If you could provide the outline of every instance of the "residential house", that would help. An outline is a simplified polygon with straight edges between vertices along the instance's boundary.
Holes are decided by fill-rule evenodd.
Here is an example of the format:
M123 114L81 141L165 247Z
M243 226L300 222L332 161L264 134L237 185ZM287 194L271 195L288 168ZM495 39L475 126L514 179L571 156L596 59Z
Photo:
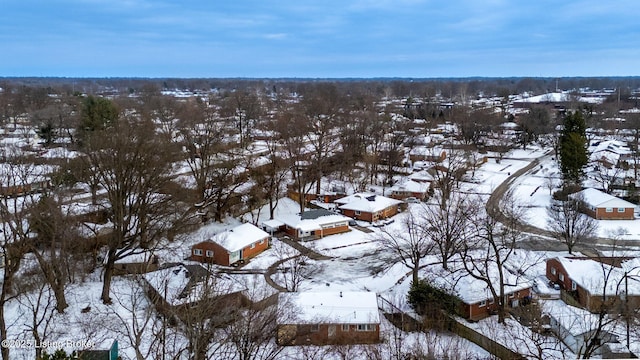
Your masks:
M606 311L613 312L620 310L624 306L640 307L640 278L639 274L640 260L626 257L605 257L597 258L569 256L546 259L546 276L552 282L559 285L562 290L561 298L570 303L581 306L590 311L595 313L600 312L604 305Z
M618 165L627 156L631 154L631 150L624 142L617 140L609 140L605 141L599 141L592 143L589 147L590 161L601 165L608 169L610 169Z
M636 205L632 203L616 197L596 189L588 188L570 195L571 198L580 200L582 207L582 211L586 214L598 220L632 220L635 218L634 213Z
M425 161L438 163L443 161L446 159L447 155L446 151L443 148L422 146L417 146L412 149L409 153L409 157L412 162L421 161Z
M376 294L371 292L344 292L301 292L279 293L278 298L279 316L277 320L277 343L281 345L316 345L339 344L368 344L380 342L380 318Z
M158 257L148 250L137 249L135 250L129 251L121 256L114 264L114 275L141 274L157 270L158 268L159 261Z
M371 222L375 222L379 220L386 219L395 215L400 211L400 204L404 203L400 200L394 199L383 196L376 195L372 193L358 193L336 200L335 203L339 204L338 207L344 215L360 220Z
M207 263L214 263L219 265L228 266L245 261L257 255L265 250L269 247L270 235L264 231L250 223L245 223L234 228L226 230L217 234L211 238L196 244L192 246L190 259L196 261Z
M452 295L457 296L460 300L458 314L468 320L472 321L476 321L497 313L498 307L497 299L492 293L487 283L483 280L477 279L467 274L461 276L451 272L439 268L433 268L434 276L428 280L433 285ZM517 274L513 274L507 270L503 272L505 286L504 289L504 302L507 310L518 307L524 303L530 301L532 293L532 284L527 280ZM493 287L499 291L499 275L497 271L490 271Z
M430 183L421 182L415 181L407 178L395 184L390 188L391 194L391 198L400 200L404 200L410 197L413 197L419 200L422 200L428 197L427 196L430 188Z
M3 180L0 183L0 196L7 197L21 196L26 194L40 192L50 187L50 182L45 173L50 169L43 167L38 167L21 164L22 165L14 165L0 164L0 178Z
M196 316L205 317L217 316L225 311L238 308L246 304L248 300L244 293L246 287L233 278L226 274L213 273L199 264L168 264L167 266L155 271L143 275L146 285L146 292L158 311L164 315L183 319L197 312Z
M280 214L276 219L283 224L282 229L290 236L297 239L317 239L330 235L342 233L350 231L348 224L351 219L349 217L324 209L314 209L305 211L300 214L294 214L285 216Z
M620 348L618 338L613 334L614 329L613 324L610 320L606 319L600 323L598 314L593 314L583 309L568 305L559 300L541 300L540 303L543 317L548 318L551 331L575 354L580 358L584 355L588 345L592 340L601 345L590 355L595 356L601 356L605 353L611 353L610 348ZM629 354L628 348L626 352L627 358ZM617 355L622 352L616 351Z

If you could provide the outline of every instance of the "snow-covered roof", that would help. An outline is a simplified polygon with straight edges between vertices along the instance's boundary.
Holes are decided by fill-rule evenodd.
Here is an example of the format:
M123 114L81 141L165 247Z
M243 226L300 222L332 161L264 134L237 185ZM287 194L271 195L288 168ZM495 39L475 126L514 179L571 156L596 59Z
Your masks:
M434 176L426 170L422 170L409 175L409 179L419 182L431 182L435 180Z
M278 320L279 324L318 324L322 323L331 324L379 324L380 320L376 293L370 292L346 292L300 292L280 293L278 297L278 306L291 311L280 316Z
M410 155L425 156L437 158L440 157L445 150L441 147L419 146L412 148L409 153Z
M475 278L467 274L461 275L444 270L441 267L433 270L438 272L429 280L436 286L450 293L457 295L465 304L474 304L494 298L486 282ZM523 290L533 287L531 283L521 276L513 274L505 269L503 273L505 285L505 294L510 294ZM494 266L489 269L489 274L496 289L498 288L499 280L499 275Z
M635 208L635 204L629 202L606 193L596 189L588 188L573 194L569 197L576 198L582 196L582 200L588 205L597 208Z
M373 213L378 212L401 203L402 201L382 196L376 195L372 193L358 193L336 200L335 202L343 205L338 207L342 209L352 210Z
M586 258L564 257L557 257L557 259L562 265L570 279L579 285L593 295L601 295L605 291L605 295L616 296L625 291L625 270L617 267ZM640 279L636 278L631 271L638 271L638 267L632 267L627 269L630 274L626 286L627 290L630 295L640 295Z
M429 184L425 184L424 182L418 182L411 179L404 179L397 183L390 188L391 191L405 192L418 193L426 193L429 188Z
M348 222L352 218L339 214L333 213L327 210L323 213L319 213L318 210L308 210L300 214L281 214L277 216L277 220L278 220L290 227L304 231L313 231L322 229L323 224L324 225L334 224L342 222ZM311 212L320 216L306 216L304 215Z
M234 228L226 230L214 236L211 240L224 248L231 253L242 249L252 244L270 236L269 234L250 223L245 223Z
M560 300L540 300L542 312L555 320L558 325L566 330L570 334L575 337L593 331L597 329L599 320L597 314L593 314L586 310L569 305ZM610 331L612 327L605 324L603 331Z
M200 265L188 265L180 264L175 266L165 268L145 274L144 278L149 285L171 306L176 306L202 300L205 294L210 298L228 294L245 290L246 288L232 278L227 275L219 274L213 274Z

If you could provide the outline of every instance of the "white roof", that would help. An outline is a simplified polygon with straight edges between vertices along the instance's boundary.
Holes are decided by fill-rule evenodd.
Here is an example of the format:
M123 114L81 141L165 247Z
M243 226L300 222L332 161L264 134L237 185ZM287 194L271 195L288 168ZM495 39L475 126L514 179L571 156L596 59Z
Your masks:
M281 214L277 216L278 220L290 227L296 229L303 231L313 231L322 229L322 225L334 224L342 222L347 222L352 219L341 214L336 214L321 216L317 218L313 219L301 219L301 216L298 214Z
M245 290L243 286L227 275L215 275L211 274L199 280L184 265L180 264L179 265L159 270L145 274L144 277L147 282L171 306L175 306L202 300L204 294L211 298L218 296L240 291ZM208 271L203 268L201 271ZM190 265L200 267L200 265Z
M242 249L254 243L270 236L269 234L250 223L246 223L225 231L214 236L211 240L212 241L218 244L230 252L234 252Z
M390 188L392 192L393 191L409 192L416 193L425 193L429 190L429 185L422 182L418 182L410 179L406 179L399 182L394 185Z
M582 196L585 203L591 206L598 208L608 207L609 208L635 208L635 204L629 202L606 193L596 189L588 188L571 195L569 196L573 198L580 196Z
M366 212L374 213L399 204L403 202L402 201L369 193L359 193L336 200L335 202L343 205L338 208Z
M435 272L430 280L434 285L449 293L456 294L465 304L473 304L492 299L494 298L486 282L475 278L463 272L461 277L460 272L453 273L440 267L432 267L431 269ZM530 288L532 285L528 280L521 276L515 275L505 269L503 273L505 282L505 294L509 294ZM499 275L493 263L488 272L494 286L497 289L499 285Z
M625 271L621 268L612 266L594 260L563 257L557 257L557 259L562 265L570 279L578 284L592 295L601 295L604 291L606 295L611 295L616 296L625 291L625 281L624 283ZM635 277L631 270L627 283L628 293L631 295L640 295L640 281Z
M540 300L542 313L548 315L556 321L558 325L568 331L573 337L590 332L597 329L599 320L597 314L593 314L586 310L569 305L560 300ZM611 327L605 324L603 331L609 331Z
M269 228L276 229L280 227L281 226L285 225L284 223L279 220L275 219L270 219L272 220L267 220L262 222L262 225Z
M280 316L278 320L279 324L318 324L322 323L335 324L379 324L380 320L376 293L370 292L292 292L290 293L280 293L278 299L278 306L292 310Z
M414 181L421 182L431 182L435 180L434 176L430 174L427 170L423 170L414 173L410 175L408 177Z

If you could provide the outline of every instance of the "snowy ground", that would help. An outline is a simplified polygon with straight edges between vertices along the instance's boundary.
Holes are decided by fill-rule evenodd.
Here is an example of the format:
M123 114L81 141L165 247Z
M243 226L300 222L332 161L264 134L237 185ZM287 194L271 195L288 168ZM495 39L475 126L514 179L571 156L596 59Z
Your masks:
M317 291L373 291L407 311L406 295L410 285L409 269L395 260L393 256L381 249L375 240L381 229L371 227L372 233L366 233L354 228L350 232L304 243L308 247L332 259L321 261L309 260L307 266L313 270L300 284L300 290ZM135 283L124 277L115 277L113 284L114 305L106 306L99 300L101 289L100 272L87 276L86 282L70 285L68 300L70 306L64 314L52 314L52 328L48 341L88 339L98 342L111 338L119 338L122 358L136 358L127 340L122 321L131 321L132 307L137 309L132 313L143 314L148 305L146 297L140 295ZM511 175L545 153L542 148L512 151L499 164L492 158L461 184L461 191L486 200L493 190ZM548 184L558 179L558 169L548 155L539 166L517 180L512 186L529 208L528 221L537 226L545 228L546 208L550 200ZM444 357L447 348L456 348L465 357L485 358L489 354L470 342L448 334L435 334L401 333L402 346L429 346L440 349L437 357ZM179 243L170 244L158 252L161 262L184 262L191 246L212 234L237 225L241 221L229 219L223 224L209 224L181 238ZM13 299L9 302L6 309L10 337L14 339L31 339L28 329L32 316L29 311L30 305ZM273 248L250 260L242 269L263 272L278 260L299 254L296 250L274 239ZM531 252L519 250L514 253L514 261L531 262L526 275L532 281L541 281L545 273L544 259L567 254L563 252ZM622 225L627 229L624 238L640 239L640 220L632 221L601 221L601 235ZM499 332L497 338L509 333L529 331L514 322L509 323L509 331L497 331L493 317L473 325L483 333ZM243 281L252 289L266 289L260 296L273 293L261 274L242 274ZM277 213L299 213L298 204L288 199L280 199ZM391 339L385 346L397 339L394 327L384 320L381 328L383 339ZM296 359L304 347L291 347L284 350L282 358ZM32 349L12 352L12 358L21 359L34 358ZM394 223L386 226L387 231L401 230L401 213ZM516 350L526 352L525 345L507 341ZM259 216L260 221L269 219L268 210L263 208ZM553 359L567 349L560 347L549 354ZM282 274L276 273L272 279L279 283L284 282ZM255 216L245 216L244 221L256 220ZM430 277L426 268L420 275ZM409 204L417 209L420 205ZM90 312L81 311L90 307Z

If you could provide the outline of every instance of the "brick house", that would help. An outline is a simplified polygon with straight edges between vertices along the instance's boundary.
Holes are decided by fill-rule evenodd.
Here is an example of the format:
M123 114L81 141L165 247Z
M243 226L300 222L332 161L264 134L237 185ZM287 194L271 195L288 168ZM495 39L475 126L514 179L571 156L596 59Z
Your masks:
M138 274L142 274L153 271L158 270L159 260L155 254L147 250L135 249L124 254L117 260L115 261L113 270L115 275ZM105 256L105 262L107 259Z
M497 313L498 307L498 299L494 297L487 283L483 280L477 279L470 275L466 274L461 276L456 272L451 272L440 267L435 266L430 268L431 277L427 281L432 285L451 295L456 296L460 301L457 311L460 316L471 321L477 321ZM526 303L531 300L532 292L532 284L520 275L506 271L503 273L504 279L504 303L507 311L512 308L516 308ZM491 276L493 287L499 292L499 273L490 268L488 272Z
M167 316L182 318L190 315L192 311L198 311L197 316L217 316L224 311L231 311L247 304L249 300L244 294L246 287L228 274L217 274L213 273L201 265L174 264L143 275L146 285L146 293L159 312Z
M476 321L487 317L497 312L498 308L497 302L485 282L471 277L472 276L465 276L456 283L455 291L460 298L461 302L458 312L463 317L468 320ZM513 285L505 285L505 297L504 302L508 311L509 308L516 308L531 298L531 284L523 279L513 281ZM512 284L508 280L507 283Z
M435 162L437 163L446 160L447 154L445 150L441 148L436 148L424 146L418 146L409 151L409 157L412 162L421 161Z
M640 307L640 280L638 264L638 260L626 257L608 257L596 258L570 256L546 259L546 277L552 282L561 286L563 301L576 302L581 306L592 312L599 312L604 305L608 311L615 311L624 306Z
M380 342L380 319L376 294L371 292L292 292L290 293L279 293L278 298L279 316L277 320L277 343L281 345L310 345L347 344L368 344Z
M207 263L214 263L219 265L228 266L253 257L266 250L269 246L270 235L252 224L246 223L217 234L210 239L203 241L192 246L190 259L196 261Z
M315 209L313 210L307 210L298 215L280 216L276 219L284 225L280 228L290 236L296 239L308 238L318 239L330 235L342 233L350 231L348 224L351 219L343 215L339 214L323 209Z
M598 220L633 220L634 218L635 204L629 202L593 188L588 188L568 196L579 201L580 201L584 213Z
M420 182L409 179L406 179L395 184L390 188L391 192L391 197L400 200L404 200L409 197L414 197L419 200L423 200L427 197L430 187L430 183Z
M359 193L336 200L335 202L344 215L356 219L371 222L373 222L391 217L397 214L400 210L400 206L403 202L399 200L377 195L370 193Z

